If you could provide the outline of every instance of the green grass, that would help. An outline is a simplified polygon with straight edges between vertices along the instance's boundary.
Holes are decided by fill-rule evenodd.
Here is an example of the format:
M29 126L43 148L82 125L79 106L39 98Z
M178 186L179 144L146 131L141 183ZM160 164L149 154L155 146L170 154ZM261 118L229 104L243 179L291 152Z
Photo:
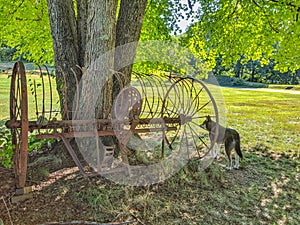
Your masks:
M236 129L240 132L244 157L239 171L225 171L226 160L223 156L222 162L215 162L204 171L199 170L197 162L192 162L179 171L176 175L162 183L144 188L125 187L105 182L104 186L94 185L75 191L75 197L79 206L89 205L91 209L91 217L99 221L123 221L129 218L135 218L143 224L277 224L299 224L300 194L299 174L300 170L299 150L300 136L299 132L300 122L300 100L299 95L255 91L227 88L221 88L226 102L227 125ZM106 199L108 194L114 200Z
M10 84L10 80L7 75L1 74L0 75L0 112L0 120L7 119L9 118L9 96Z
M300 145L300 135L299 131L300 127L300 94L275 93L256 91L250 91L239 89L229 89L223 88L222 91L226 102L227 114L227 124L235 128L240 132L244 149L251 151L255 151L257 148L261 150L265 153L275 154L283 154L292 157L299 157Z
M29 118L32 119L36 119L36 111L35 98L33 93L32 95L33 83L35 79L37 86L37 93L38 111L41 112L42 110L42 92L41 79L39 75L27 74L27 84L28 100L29 106L28 104ZM4 74L0 74L0 120L8 120L10 117L9 111L10 91L10 86L11 81L10 76ZM50 85L47 76L44 76L45 88L45 111L49 111L50 107ZM58 100L58 95L56 90L55 79L51 78L52 89L53 93L53 99L52 103L53 105L53 109L59 109Z
M287 88L294 91L300 91L300 85L269 85L269 88L276 89L287 89Z
M63 200L72 199L72 204L67 207L83 210L85 216L91 220L102 222L118 222L136 220L143 224L274 224L300 224L299 216L300 206L300 184L299 180L300 164L300 96L296 94L253 91L230 88L221 88L226 104L226 113L227 125L239 131L244 155L240 170L225 171L226 160L224 156L224 149L220 150L223 155L222 161L215 161L204 171L199 169L198 162L192 161L171 178L161 183L145 187L130 187L118 185L97 177L93 181L83 180L75 180L71 183L63 181L63 188L54 188L59 196L65 196L60 204L65 204ZM1 103L0 118L8 118L8 110L2 109L9 106ZM8 79L0 79L0 87L10 87ZM58 221L68 219L71 221L77 218L69 218L67 214L62 218L54 218ZM1 99L8 99L7 93L1 88ZM31 216L35 218L34 213L42 214L37 210L32 209Z

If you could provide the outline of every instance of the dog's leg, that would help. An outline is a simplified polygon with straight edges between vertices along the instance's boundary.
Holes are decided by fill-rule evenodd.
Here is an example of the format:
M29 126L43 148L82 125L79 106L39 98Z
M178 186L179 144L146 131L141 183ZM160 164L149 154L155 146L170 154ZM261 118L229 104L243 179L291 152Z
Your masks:
M228 170L232 170L232 160L230 154L228 157L228 166L225 168Z
M226 168L227 170L231 170L232 168L232 163L231 152L230 145L227 144L229 143L225 141L225 151L228 158L228 166Z
M239 157L236 151L235 154L235 163L233 168L236 169L240 168L239 167Z
M216 142L211 150L211 158L214 159L216 155L216 144L217 146Z
M220 158L220 152L221 144L216 144L217 147L216 152L215 158L218 159Z

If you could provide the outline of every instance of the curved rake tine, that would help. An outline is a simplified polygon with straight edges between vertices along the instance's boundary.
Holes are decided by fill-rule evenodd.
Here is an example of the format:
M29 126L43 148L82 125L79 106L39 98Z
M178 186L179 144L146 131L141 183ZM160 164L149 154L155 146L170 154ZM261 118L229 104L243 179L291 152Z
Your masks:
M151 117L154 117L154 113L153 110L155 98L153 86L152 87L151 82L148 78L149 77L143 77L146 78L147 81L149 85L148 86L150 86L150 95L152 96L147 95L146 93L148 93L147 90L147 84L146 86L145 83L143 80L142 78L142 81L144 83L145 87L146 90L145 95L147 99L147 100L149 103L149 109ZM149 102L148 96L151 97L152 97L152 102Z
M145 104L142 105L144 105L142 111L143 112L147 113L146 112L146 108L148 105L150 111L151 105L150 107L150 102L148 100L147 96L147 92L145 84L141 76L142 75L135 72L134 75L136 75L136 77L138 81L140 84L142 91L142 98L145 97ZM149 117L150 114L151 116L151 112L148 112L148 114L144 116L147 118Z
M185 79L190 82L188 82L188 86L187 93L189 94L188 98L189 102L189 105L187 109L184 114L187 115L189 115L189 113L191 110L192 109L194 100L193 99L193 90L195 89L193 80L191 83L190 80L191 79L187 78Z
M164 96L167 88L165 83L164 80L160 79L156 76L152 76L151 79L152 79L154 84L155 84L155 86L157 97L157 104L156 104L157 106L155 110L155 115L159 115L159 111L161 107L162 101L163 103L163 98Z
M145 76L141 74L139 74L139 80L142 85L141 84L145 97L145 98L148 108L149 111L147 116L145 117L149 118L150 117L148 116L153 117L153 111L154 97L153 88L151 84L151 83L148 78L150 76ZM150 91L147 90L147 84L150 84ZM152 102L150 102L148 96L150 97L151 94L152 98ZM144 81L145 79L147 82L147 83ZM148 95L149 92L150 95Z
M76 118L77 112L78 112L79 100L79 92L78 88L79 90L79 85L76 73L75 72L72 67L71 70L73 74L75 79L76 91L76 101L75 108L73 113L75 113L71 116L74 118ZM77 67L81 68L78 66L77 66Z
M36 80L34 80L34 94L35 102L36 112L37 120L39 115L38 106L37 95L37 91Z
M50 110L49 121L52 117L52 113L53 101L53 95L52 88L51 77L48 69L46 65L45 66L47 73L49 83L50 95Z
M170 93L170 92L173 88L175 90L176 87L174 86L178 85L178 84L183 78L179 79L176 82L172 83L172 84L167 91L164 97L163 104L162 102L161 113L160 111L161 116L164 116L164 114L166 107L166 100ZM179 101L179 106L181 102L180 99L178 99ZM171 99L171 97L170 97L167 99ZM179 98L179 96L175 96L177 97ZM178 116L178 113L177 114Z
M178 112L178 108L180 108L180 102L179 87L176 87L179 85L174 85L173 90L174 90L174 94L175 94L174 100L173 101L172 97L169 97L168 100L172 105L172 108L169 109L169 106L165 106L165 109L168 111L173 113L174 114L169 114L168 112L168 116L177 116L181 113ZM168 95L170 94L166 95L167 96L170 96Z
M69 120L69 114L67 100L68 102L67 97L67 87L66 76L63 70L60 68L62 74L63 80L63 88L64 96L63 100L64 98L63 104L64 110L63 115L66 115L67 120Z
M124 74L120 72L111 70L114 72L114 79L115 77L118 81L118 83L121 91L122 90L124 88L125 84L122 79L121 77L124 77L125 80L125 74Z
M42 71L40 66L38 65L40 71L40 75L42 80L42 115L44 118L45 114L45 85L43 76Z
M198 111L197 110L198 106L199 108L200 102L198 98L204 88L202 87L200 90L193 99L193 100L191 101L196 103L194 107L193 106L193 110L191 106L191 109L186 113L188 114L190 113L194 115L195 111L194 110ZM194 79L192 82L194 83ZM196 90L195 88L194 90Z
M184 110L184 89L182 83L183 83L185 78L180 78L176 81L176 85L174 85L175 98L177 101L177 105L173 105L175 106L175 110L177 110L176 115L177 117L180 114L182 114L182 110ZM182 95L180 94L181 92L182 94ZM170 97L169 99L171 99Z

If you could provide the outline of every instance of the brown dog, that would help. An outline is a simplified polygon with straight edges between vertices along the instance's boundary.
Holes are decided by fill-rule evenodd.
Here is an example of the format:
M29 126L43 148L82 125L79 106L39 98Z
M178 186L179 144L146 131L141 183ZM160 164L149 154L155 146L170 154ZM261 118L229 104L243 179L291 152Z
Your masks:
M225 145L225 151L229 161L228 164L227 169L230 170L232 169L232 163L231 152L234 148L235 150L235 163L233 167L234 169L238 169L239 165L239 156L242 160L243 156L240 147L240 138L239 134L236 130L228 128L222 127L224 126L219 125L219 133L214 146L213 145L212 153L212 157L215 158L219 158L220 154L220 148L222 143L226 144ZM216 138L214 136L216 127L216 122L213 121L210 116L206 116L206 119L200 126L205 129L209 131L209 135L211 142Z

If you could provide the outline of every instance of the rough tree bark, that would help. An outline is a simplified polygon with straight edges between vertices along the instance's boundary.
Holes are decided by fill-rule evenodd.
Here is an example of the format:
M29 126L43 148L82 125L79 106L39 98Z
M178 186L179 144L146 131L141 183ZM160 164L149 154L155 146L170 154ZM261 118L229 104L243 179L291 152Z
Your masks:
M138 40L139 42L142 27L143 19L146 12L146 8L148 0L121 0L119 13L117 22L116 33L116 45L117 50L115 54L114 65L115 70L121 72L126 76L122 80L122 87L126 86L130 83L133 64L136 55L136 51ZM116 97L120 91L120 84L114 80L113 83L113 101ZM133 43L129 45L125 45L128 43Z
M127 75L123 83L127 85L130 81L131 70L135 55L136 47L129 49L124 49L116 55L111 54L103 59L99 60L100 57L107 52L113 51L115 47L139 40L146 7L148 0L121 0L118 18L116 16L118 0L77 0L75 5L73 0L47 0L48 4L50 23L55 56L56 74L59 94L61 97L61 107L63 112L71 110L76 89L76 77L78 81L81 79L81 72L77 66L83 67L90 72L85 75L92 81L103 83L112 70L118 70ZM109 99L105 104L112 105L112 91L113 81L110 81L109 90L106 90L105 99ZM72 119L71 115L64 113L62 119ZM101 114L104 108L109 108L100 101L101 109ZM125 59L128 66L121 68ZM118 86L115 90L119 91ZM63 87L66 82L66 88ZM100 96L103 102L104 98ZM76 10L73 8L77 6Z
M78 44L78 57L79 65L80 67L84 67L85 63L84 58L85 60L86 37L87 31L87 27L88 7L88 0L77 0L77 24Z
M81 75L81 73L77 65L80 65L79 60L79 48L78 41L76 20L74 8L72 0L48 0L48 11L50 22L51 31L55 55L54 59L56 68L56 73L57 89L60 97L61 109L63 113L62 115L63 119L71 119L71 113L67 111L72 110L73 99L76 89L76 80L74 76L79 80Z
M51 30L55 57L56 73L58 87L58 91L60 96L63 119L72 119L71 113L66 114L67 111L72 109L76 88L76 84L81 78L80 105L79 115L82 111L84 119L105 118L109 118L114 97L120 90L119 85L113 85L112 71L117 70L126 74L124 81L122 86L129 84L130 80L131 72L137 46L135 45L130 49L124 49L117 54L113 53L115 48L131 42L138 42L142 27L142 23L147 3L147 0L121 0L118 18L116 18L118 0L76 0L76 5L73 0L47 0L48 4ZM107 137L102 139L103 144L109 145L117 141ZM108 83L105 90L100 89L106 81ZM83 67L86 72L82 74L78 66ZM85 114L86 109L90 110L87 118ZM95 143L85 139L85 143ZM64 79L66 82L66 88L63 87ZM91 163L96 158L92 155ZM129 66L124 67L124 61ZM80 114L79 119L83 119Z
M123 73L127 76L124 84L127 85L130 81L132 69L132 64L136 55L136 49L138 40L139 42L142 26L143 20L148 0L121 0L120 9L117 22L116 39L116 47L124 45L131 42L136 43L127 48L123 47L119 50L115 56L115 70ZM127 66L123 67L124 63Z
M112 80L110 79L114 66L114 50L116 35L116 13L118 0L90 0L88 8L87 33L87 39L85 56L86 74L89 85L92 84L92 89L87 92L82 92L83 96L87 93L88 97L82 96L84 98L90 98L88 102L95 102L93 98L97 97L96 112L96 118L108 118L111 110L112 102L111 92L112 88ZM105 82L107 82L106 89L101 88ZM92 105L93 108L96 105Z

